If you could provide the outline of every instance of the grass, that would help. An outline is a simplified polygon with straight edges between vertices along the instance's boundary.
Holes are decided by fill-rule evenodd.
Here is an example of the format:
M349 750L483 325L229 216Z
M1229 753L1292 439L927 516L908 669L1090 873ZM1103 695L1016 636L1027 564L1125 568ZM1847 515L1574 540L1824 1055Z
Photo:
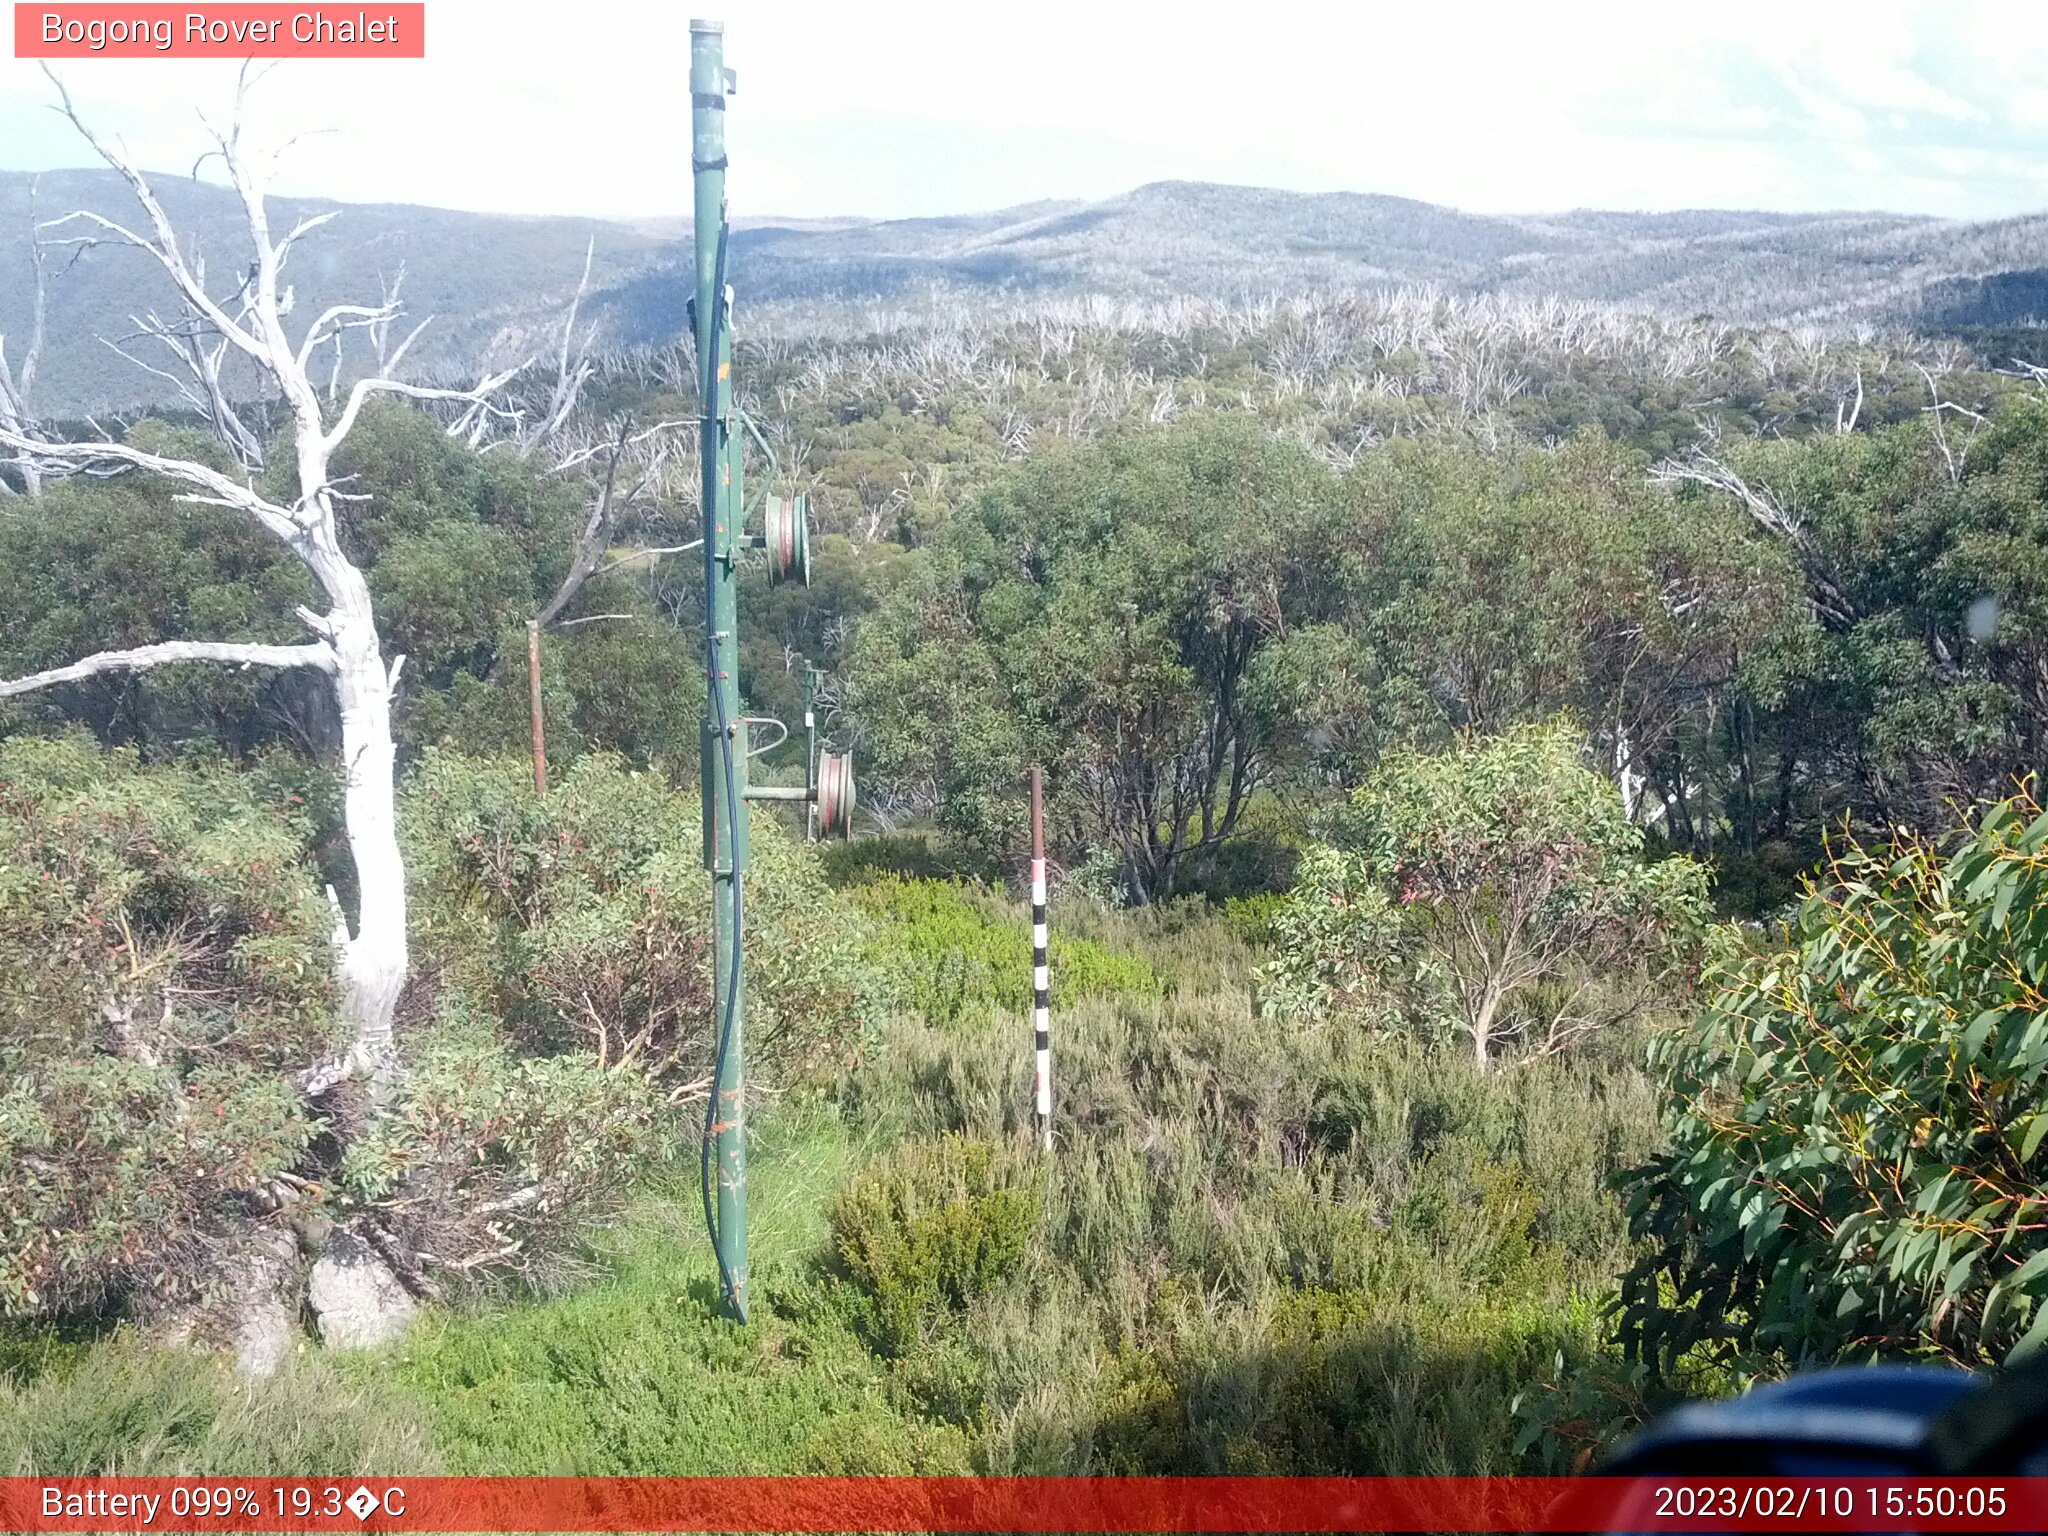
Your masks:
M318 1356L296 1360L272 1380L238 1382L221 1361L180 1350L153 1348L127 1331L115 1331L76 1351L41 1356L32 1375L17 1349L12 1372L0 1376L0 1476L336 1475L355 1471L403 1474L431 1473L442 1469L421 1413L409 1398Z
M1023 1009L973 1007L936 1024L907 1018L836 1092L774 1103L758 1116L749 1166L754 1315L745 1329L715 1316L715 1282L694 1181L656 1176L620 1227L600 1237L597 1278L567 1295L430 1313L402 1347L366 1357L307 1356L277 1381L248 1385L122 1337L17 1339L0 1357L0 1472L443 1470L453 1473L632 1475L747 1473L1481 1473L1517 1470L1515 1395L1599 1347L1594 1297L1607 1292L1627 1250L1605 1174L1644 1152L1655 1129L1650 1086L1620 1052L1478 1072L1464 1054L1261 1020L1243 986L1250 953L1223 918L1193 906L1164 912L1090 915L1076 936L1168 980L1163 988L1078 999L1055 1013L1058 1148L1043 1156L1028 1116L1030 1023ZM833 1256L834 1200L864 1168L919 1166L904 1144L960 1136L1033 1171L1025 1254L891 1322ZM842 1223L893 1203L839 1201Z
M1054 1023L1061 1121L1038 1239L1020 1280L934 1331L917 1370L943 1378L980 1426L983 1463L1000 1472L1486 1473L1514 1469L1515 1396L1548 1372L1558 1352L1581 1356L1598 1347L1597 1317L1585 1298L1606 1291L1627 1252L1619 1214L1603 1188L1606 1173L1644 1150L1654 1123L1648 1086L1619 1062L1541 1063L1481 1075L1463 1055L1264 1023L1241 993L1076 1005ZM903 1030L891 1068L863 1084L865 1111L920 1137L953 1132L1029 1144L1018 1077L1022 1019L997 1018L975 1033Z
M715 1315L716 1282L695 1187L652 1190L606 1245L608 1274L593 1286L552 1301L441 1315L413 1335L399 1355L363 1366L417 1397L452 1473L515 1475L683 1475L964 1470L964 1447L906 1411L884 1365L864 1348L843 1310L821 1302L806 1270L824 1242L824 1207L857 1160L857 1142L830 1110L792 1107L763 1124L750 1164L753 1319L746 1329Z

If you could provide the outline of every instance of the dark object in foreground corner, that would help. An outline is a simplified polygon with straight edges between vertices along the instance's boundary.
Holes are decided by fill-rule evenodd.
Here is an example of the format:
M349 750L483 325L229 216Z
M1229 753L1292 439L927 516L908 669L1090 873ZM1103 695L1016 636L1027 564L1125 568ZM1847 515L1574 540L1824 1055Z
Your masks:
M1990 1377L1932 1365L1883 1365L1827 1369L1766 1386L1734 1400L1682 1406L1623 1443L1598 1469L1601 1475L1640 1477L1921 1477L2048 1476L2048 1358Z
M1824 1370L1763 1387L1731 1400L1679 1407L1625 1442L1599 1470L1605 1474L1639 1476L1891 1476L1940 1474L1935 1428L1948 1414L1991 1391L1979 1377L1958 1369L1913 1364Z
M1851 1479L2048 1477L2048 1359L1996 1376L1931 1365L1883 1365L1826 1369L1757 1389L1735 1400L1682 1406L1626 1441L1596 1471L1605 1478ZM1654 1527L1642 1495L1630 1494L1609 1512L1603 1529L1611 1533Z

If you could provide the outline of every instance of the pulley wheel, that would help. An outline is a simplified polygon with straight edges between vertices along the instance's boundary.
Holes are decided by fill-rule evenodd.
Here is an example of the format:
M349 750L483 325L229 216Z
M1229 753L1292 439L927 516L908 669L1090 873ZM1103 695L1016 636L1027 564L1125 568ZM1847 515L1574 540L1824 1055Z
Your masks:
M779 496L770 499L766 507L764 536L770 581L774 584L795 581L808 586L810 572L807 520L807 496L800 493L793 496Z
M851 754L820 753L817 808L819 836L824 837L835 836L850 842L852 820L856 799Z

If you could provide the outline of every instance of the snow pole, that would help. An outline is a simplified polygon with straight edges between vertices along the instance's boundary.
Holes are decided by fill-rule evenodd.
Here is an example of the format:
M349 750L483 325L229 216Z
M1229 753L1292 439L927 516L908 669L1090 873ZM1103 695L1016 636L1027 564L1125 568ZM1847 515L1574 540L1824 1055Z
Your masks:
M1030 778L1032 943L1034 1051L1034 1106L1046 1150L1052 1149L1052 1114L1049 1015L1048 897L1043 819L1042 770L1034 765Z

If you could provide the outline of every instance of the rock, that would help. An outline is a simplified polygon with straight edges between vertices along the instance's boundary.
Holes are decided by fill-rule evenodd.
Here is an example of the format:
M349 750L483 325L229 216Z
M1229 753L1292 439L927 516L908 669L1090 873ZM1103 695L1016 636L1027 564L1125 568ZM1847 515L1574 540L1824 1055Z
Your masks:
M302 1251L309 1256L316 1258L325 1250L334 1229L334 1222L315 1208L307 1207L294 1214L292 1225Z
M298 1332L296 1311L280 1297L270 1296L249 1303L237 1309L233 1341L235 1370L244 1376L265 1377L275 1374L289 1356Z
M338 1227L330 1233L324 1251L312 1268L307 1295L322 1341L330 1347L348 1349L373 1348L395 1341L406 1334L418 1306L384 1261L362 1239Z
M297 1246L290 1233L268 1229L257 1232L227 1266L230 1292L226 1319L236 1370L246 1376L266 1377L275 1373L289 1356L298 1335L298 1313L293 1297L298 1270Z

